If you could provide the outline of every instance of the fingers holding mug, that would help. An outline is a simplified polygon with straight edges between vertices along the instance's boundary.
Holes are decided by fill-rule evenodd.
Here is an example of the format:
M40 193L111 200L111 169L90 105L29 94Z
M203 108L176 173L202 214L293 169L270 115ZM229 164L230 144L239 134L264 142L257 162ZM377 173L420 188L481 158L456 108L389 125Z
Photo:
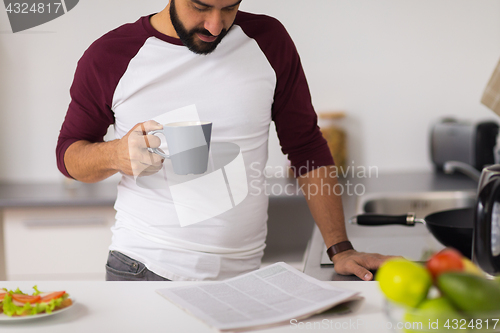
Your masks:
M163 125L151 120L146 122L137 124L127 135L128 144L127 145L129 152L130 170L126 173L137 177L151 175L157 172L161 169L163 160L160 156L152 153L149 149L154 148L158 148L162 141L157 137L153 135L147 135L148 131L161 129Z
M150 120L139 124L142 132L142 134L144 137L144 142L146 146L146 148L157 148L161 145L161 141L157 136L148 133L153 132L159 131L163 129L162 125L152 120Z

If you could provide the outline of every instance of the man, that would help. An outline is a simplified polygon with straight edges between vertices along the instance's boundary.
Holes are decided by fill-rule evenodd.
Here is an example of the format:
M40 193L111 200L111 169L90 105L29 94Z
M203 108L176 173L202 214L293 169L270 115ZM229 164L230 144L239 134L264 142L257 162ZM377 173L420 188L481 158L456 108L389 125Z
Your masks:
M369 270L377 268L386 257L376 254L357 253L349 244L345 230L341 199L330 192L316 195L310 192L310 188L333 188L337 179L330 176L333 162L327 146L319 131L306 80L295 47L282 25L273 18L238 11L241 0L172 0L163 11L112 31L94 42L79 62L71 90L72 101L60 133L57 149L58 167L67 176L85 182L98 182L118 172L122 174L115 206L117 212L107 269L107 280L220 280L259 268L265 245L268 197L252 191L238 202L232 199L232 207L199 223L180 228L179 205L173 194L170 176L165 177L165 186L144 186L143 180L165 172L161 157L147 150L160 146L160 138L146 133L163 127L153 119L164 121L205 119L213 122L212 144L230 143L239 147L243 169L247 179L260 178L267 159L268 130L271 120L275 122L283 152L288 155L308 202L310 209L328 247L338 273L355 275L367 281L373 278ZM114 124L117 140L102 142L109 124ZM195 104L197 110L195 116L184 107Z

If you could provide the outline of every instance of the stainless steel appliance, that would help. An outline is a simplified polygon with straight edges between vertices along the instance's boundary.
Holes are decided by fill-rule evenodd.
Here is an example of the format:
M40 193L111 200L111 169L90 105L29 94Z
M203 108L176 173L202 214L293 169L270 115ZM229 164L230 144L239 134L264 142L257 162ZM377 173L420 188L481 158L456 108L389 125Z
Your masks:
M493 121L487 121L475 123L448 118L442 120L434 125L431 130L430 143L431 157L433 162L438 169L442 169L446 162L453 161L461 162L470 165L478 170L482 170L483 166L494 164L494 147L496 143L496 139L499 129L499 125Z

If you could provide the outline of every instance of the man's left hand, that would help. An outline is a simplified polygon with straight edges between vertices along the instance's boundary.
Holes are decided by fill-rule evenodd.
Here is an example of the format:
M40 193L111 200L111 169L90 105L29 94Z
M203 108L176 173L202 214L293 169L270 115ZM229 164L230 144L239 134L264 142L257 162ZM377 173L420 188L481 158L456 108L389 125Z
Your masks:
M333 259L335 270L338 274L345 275L351 275L353 274L365 281L369 281L373 279L373 275L369 270L375 270L386 260L395 256L389 256L373 253L358 252L354 250L349 250L336 254Z

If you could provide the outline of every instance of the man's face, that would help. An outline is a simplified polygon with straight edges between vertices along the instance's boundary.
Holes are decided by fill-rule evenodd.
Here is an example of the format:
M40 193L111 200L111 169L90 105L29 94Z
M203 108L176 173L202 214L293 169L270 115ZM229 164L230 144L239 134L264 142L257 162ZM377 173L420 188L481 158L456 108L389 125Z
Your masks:
M212 52L221 41L231 27L236 16L241 0L170 0L170 7L169 11L172 24L177 34L185 46L197 54L207 54Z

